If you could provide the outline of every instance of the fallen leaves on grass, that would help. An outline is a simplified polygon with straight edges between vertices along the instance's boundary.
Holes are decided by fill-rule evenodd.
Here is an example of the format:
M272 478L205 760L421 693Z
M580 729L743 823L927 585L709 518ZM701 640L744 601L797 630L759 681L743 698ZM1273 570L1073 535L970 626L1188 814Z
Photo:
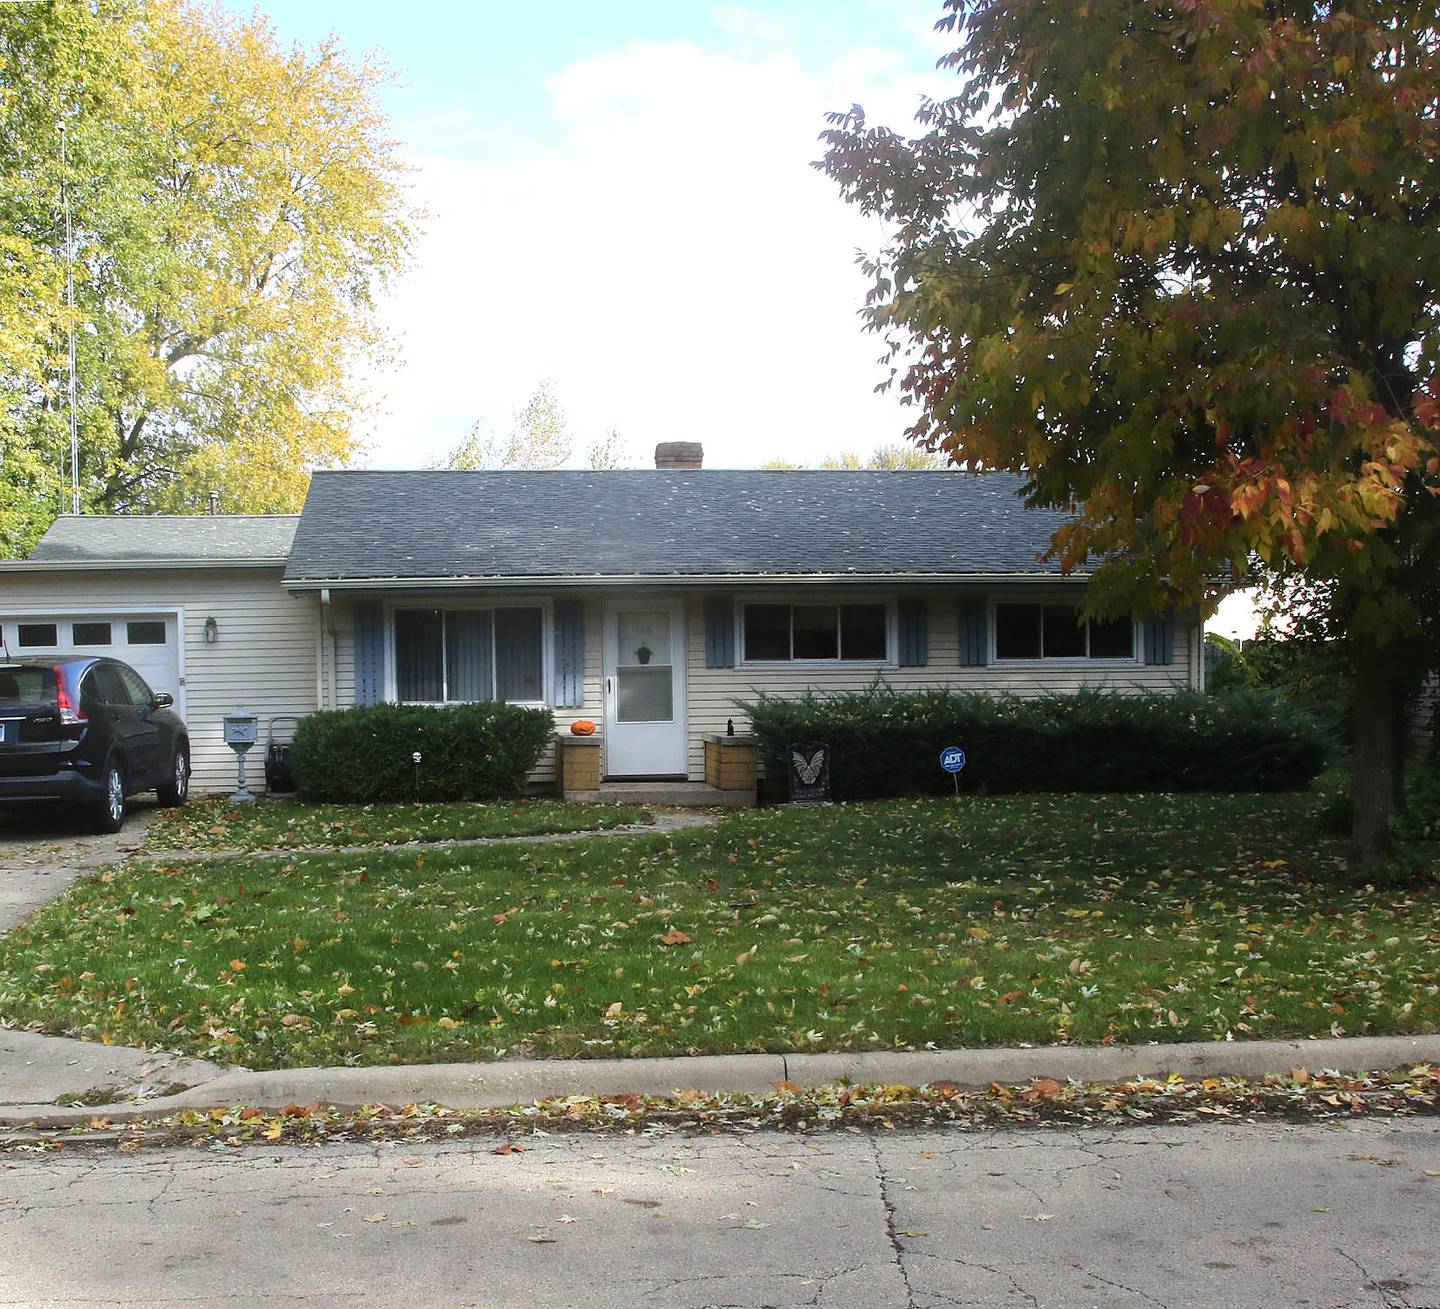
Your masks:
M541 1057L599 1057L1243 1039L1436 1030L1440 1020L1440 883L1379 894L1338 878L1345 850L1315 826L1313 796L970 797L964 805L934 801L847 805L797 815L779 808L732 815L705 831L551 845L392 852L129 866L88 879L0 941L0 1021L98 1040L147 1045L254 1068Z

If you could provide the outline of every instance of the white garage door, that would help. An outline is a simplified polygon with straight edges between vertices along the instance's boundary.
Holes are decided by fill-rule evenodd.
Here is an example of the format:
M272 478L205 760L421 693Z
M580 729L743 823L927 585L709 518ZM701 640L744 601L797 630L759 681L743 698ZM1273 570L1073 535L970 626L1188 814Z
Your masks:
M179 620L176 611L147 613L73 613L0 615L0 633L9 656L15 659L41 659L54 656L109 656L134 667L154 691L170 693L183 716L184 699L180 668Z

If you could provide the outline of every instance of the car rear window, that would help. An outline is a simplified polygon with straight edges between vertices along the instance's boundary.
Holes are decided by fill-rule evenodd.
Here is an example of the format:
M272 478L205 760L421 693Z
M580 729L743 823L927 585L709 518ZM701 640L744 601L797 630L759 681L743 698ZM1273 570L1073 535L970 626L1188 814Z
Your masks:
M0 664L0 702L12 704L41 704L54 702L57 696L57 678L54 668L38 666L6 667Z

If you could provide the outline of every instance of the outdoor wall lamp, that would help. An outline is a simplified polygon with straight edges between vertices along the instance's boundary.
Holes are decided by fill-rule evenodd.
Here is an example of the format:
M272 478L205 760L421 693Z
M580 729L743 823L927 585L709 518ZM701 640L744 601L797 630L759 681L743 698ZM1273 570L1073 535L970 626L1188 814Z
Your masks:
M203 639L206 644L215 644L218 640L218 624L216 619L212 616L206 618L203 630Z

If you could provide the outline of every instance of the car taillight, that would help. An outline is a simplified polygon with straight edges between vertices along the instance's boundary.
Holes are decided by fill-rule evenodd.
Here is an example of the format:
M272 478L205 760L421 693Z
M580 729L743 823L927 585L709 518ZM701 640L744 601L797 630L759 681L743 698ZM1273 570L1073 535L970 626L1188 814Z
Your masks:
M71 699L63 677L63 670L57 666L53 671L57 681L57 705L62 725L73 726L84 724L88 721L87 715L78 709Z

